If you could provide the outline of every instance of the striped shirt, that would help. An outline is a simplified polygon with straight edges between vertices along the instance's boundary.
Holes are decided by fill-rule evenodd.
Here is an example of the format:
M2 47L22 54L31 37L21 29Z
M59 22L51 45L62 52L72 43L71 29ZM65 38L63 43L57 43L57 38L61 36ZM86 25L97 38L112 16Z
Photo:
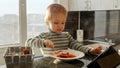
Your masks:
M58 49L56 48L64 49L69 48L81 51L85 53L88 53L88 50L91 48L85 47L81 44L81 43L74 39L73 38L68 32L62 32L61 34L57 34L51 31L50 32L42 33L39 35L33 38L28 39L26 43L27 43L28 46L32 46L37 47L35 46L42 48L42 50L43 52L48 51L51 49L49 48L46 46L45 46L43 42L45 41L43 40L47 40L45 39L50 40L54 43L54 48Z

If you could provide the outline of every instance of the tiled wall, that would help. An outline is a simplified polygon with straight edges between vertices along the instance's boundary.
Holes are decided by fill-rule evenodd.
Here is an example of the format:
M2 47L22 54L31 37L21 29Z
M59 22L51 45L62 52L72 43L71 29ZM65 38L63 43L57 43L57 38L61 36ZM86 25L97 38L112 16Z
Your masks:
M83 11L85 12L80 12L80 30L81 29L85 30L84 31L84 40L89 39L93 39L94 37L94 10L93 12L91 11L92 12L86 11L87 12ZM78 21L79 15L78 17L79 13L78 15L79 12L77 11L70 11L72 12L68 12L68 18L67 18L65 31L67 31L72 35L75 40L77 36L76 37L77 33L76 35L76 31L78 28Z
M68 14L68 18L67 18L65 31L68 31L73 37L75 40L77 37L76 31L78 28L78 20L80 19L80 25L80 29L83 29L84 33L84 40L91 40L104 41L105 36L106 37L113 40L114 41L116 42L114 43L120 43L119 39L120 41L120 11L116 10L117 11L101 11L103 10L99 11L69 11ZM80 12L80 18L79 17L79 12Z
M85 41L87 39L94 39L94 28L95 26L94 22L95 24L94 19L94 14L95 16L94 11L82 11L84 12L80 12L80 19L81 25L80 26L82 30L83 28L84 32L84 37Z
M76 31L78 28L78 12L68 12L68 15L65 27L65 31L67 31L72 35L75 40L76 38Z

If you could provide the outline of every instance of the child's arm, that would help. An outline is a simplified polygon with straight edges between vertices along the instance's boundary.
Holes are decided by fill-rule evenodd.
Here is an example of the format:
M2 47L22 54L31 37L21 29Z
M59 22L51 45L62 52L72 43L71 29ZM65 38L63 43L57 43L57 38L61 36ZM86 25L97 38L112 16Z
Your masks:
M68 34L70 42L70 43L69 47L73 49L81 51L87 54L100 54L102 49L102 47L100 46L96 48L88 47L83 46L81 43L76 40L74 40L72 36L69 34Z
M26 42L26 45L32 47L44 47L44 44L42 42L45 40L43 39L42 39L37 36L36 37L28 39Z
M48 40L44 40L44 45L49 47L53 49L54 47L54 43L52 41Z
M26 41L26 45L32 47L44 47L45 45L44 44L44 40L45 40L47 35L45 34L47 33L43 33L35 37L31 38Z
M47 39L47 35L49 34L45 33L41 33L40 35L33 38L31 38L26 41L26 45L29 46L34 47L32 46L37 47L47 47L54 48L54 43L51 41Z

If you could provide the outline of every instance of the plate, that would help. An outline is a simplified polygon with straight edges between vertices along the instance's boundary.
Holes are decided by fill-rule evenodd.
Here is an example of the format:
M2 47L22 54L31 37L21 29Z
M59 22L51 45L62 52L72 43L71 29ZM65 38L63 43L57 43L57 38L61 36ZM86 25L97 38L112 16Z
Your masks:
M74 55L74 57L69 57L71 58L66 57L68 58L64 57L66 58L59 57L55 55L53 55L54 52L50 55L51 57L62 60L68 60L66 61L70 60L74 60L80 58L82 58L85 54L83 52L75 50L69 49L67 50L60 50L60 51L69 53L70 54Z

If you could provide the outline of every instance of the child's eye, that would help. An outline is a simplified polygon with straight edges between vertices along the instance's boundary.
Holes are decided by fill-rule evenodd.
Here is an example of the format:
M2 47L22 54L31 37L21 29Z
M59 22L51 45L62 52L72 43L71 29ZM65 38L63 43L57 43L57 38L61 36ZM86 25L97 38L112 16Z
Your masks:
M53 23L56 24L66 24L63 22L64 23L55 22Z
M64 24L66 23L61 23Z
M54 24L58 24L58 22L54 22Z

